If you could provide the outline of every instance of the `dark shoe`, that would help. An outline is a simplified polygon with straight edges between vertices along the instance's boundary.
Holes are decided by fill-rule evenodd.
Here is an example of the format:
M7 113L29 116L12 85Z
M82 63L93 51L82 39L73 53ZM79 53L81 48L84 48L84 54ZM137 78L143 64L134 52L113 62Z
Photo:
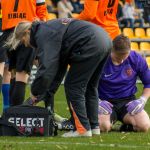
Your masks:
M122 132L133 132L134 130L132 125L128 124L125 124L121 125L121 126L119 131Z
M64 120L64 121L58 124L58 129L63 130L74 130L74 126L70 120Z

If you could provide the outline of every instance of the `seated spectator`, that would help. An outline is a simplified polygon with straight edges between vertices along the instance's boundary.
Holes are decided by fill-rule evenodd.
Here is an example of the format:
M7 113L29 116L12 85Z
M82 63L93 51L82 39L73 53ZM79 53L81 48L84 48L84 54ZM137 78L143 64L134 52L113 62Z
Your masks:
M80 3L80 0L71 0L71 3L73 7L73 12L76 13L80 13L83 9L83 4Z
M123 8L123 4L120 0L118 4L117 14L117 18L119 25L119 27L125 26L126 24L125 19L124 21Z
M145 132L149 130L150 126L150 121L149 117L147 113L144 109L145 104L150 96L150 71L147 64L145 59L139 54L134 51L131 51L130 42L128 38L122 35L118 35L113 41L113 49L110 56L107 61L104 68L99 84L99 89L98 87L100 101L99 102L99 118L100 130L106 132L111 130L113 124L118 120L125 124L126 127L130 127L130 130L134 131L138 131ZM136 81L138 76L139 76L144 86L141 96L138 98L135 97L135 93L137 92Z
M126 2L123 8L124 21L126 22L125 26L127 27L134 28L134 23L138 23L137 22L139 23L139 27L143 27L144 21L144 20L140 14L140 11L138 12L135 11L134 7L131 2Z
M53 13L53 6L48 3L46 3L47 7L48 14L49 13Z
M61 0L51 0L54 7L57 7L57 3Z
M144 9L143 7L144 11L144 13L143 17L145 21L145 23L149 23L149 27L150 25L150 3L148 8L148 5L144 5Z
M73 7L70 1L66 0L60 0L57 4L58 14L58 18L71 18L72 16Z
M57 5L57 4L59 0L46 0L46 2L48 13L54 13L58 18Z

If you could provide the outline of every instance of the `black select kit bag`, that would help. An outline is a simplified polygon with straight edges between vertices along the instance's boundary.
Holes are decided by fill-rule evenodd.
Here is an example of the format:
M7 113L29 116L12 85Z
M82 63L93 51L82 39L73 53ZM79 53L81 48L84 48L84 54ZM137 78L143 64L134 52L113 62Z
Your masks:
M9 136L15 136L19 135L28 136L52 136L57 133L54 132L55 128L52 114L48 109L36 106L23 106L19 105L21 106L14 106L7 109L3 114L1 119L0 120L0 135Z

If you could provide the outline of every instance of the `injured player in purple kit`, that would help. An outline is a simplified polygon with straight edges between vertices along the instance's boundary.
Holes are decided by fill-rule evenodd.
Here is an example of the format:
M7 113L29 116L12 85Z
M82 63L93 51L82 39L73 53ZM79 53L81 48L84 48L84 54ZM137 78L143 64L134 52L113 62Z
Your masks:
M100 130L106 132L110 131L112 129L112 125L118 120L124 124L121 129L125 128L130 127L129 131L130 130L135 131L147 132L150 127L150 121L149 117L147 113L144 109L144 107L150 95L150 71L147 64L145 59L138 53L134 51L131 51L130 42L128 38L123 35L118 35L113 41L113 49L111 55L108 59L103 71L99 84L99 90L98 88L99 94L99 120ZM142 93L140 97L136 98L135 94L137 91L136 82L138 76L144 85Z

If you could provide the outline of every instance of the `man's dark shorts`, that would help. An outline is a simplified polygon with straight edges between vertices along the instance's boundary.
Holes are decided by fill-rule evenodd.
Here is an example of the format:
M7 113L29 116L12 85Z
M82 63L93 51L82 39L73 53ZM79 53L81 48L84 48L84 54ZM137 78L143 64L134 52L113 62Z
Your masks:
M114 123L118 120L122 122L123 122L123 120L124 116L128 113L127 108L125 105L131 101L135 100L136 99L134 95L132 96L131 96L123 98L111 100L108 101L111 102L113 105L113 111L111 115L111 122Z

